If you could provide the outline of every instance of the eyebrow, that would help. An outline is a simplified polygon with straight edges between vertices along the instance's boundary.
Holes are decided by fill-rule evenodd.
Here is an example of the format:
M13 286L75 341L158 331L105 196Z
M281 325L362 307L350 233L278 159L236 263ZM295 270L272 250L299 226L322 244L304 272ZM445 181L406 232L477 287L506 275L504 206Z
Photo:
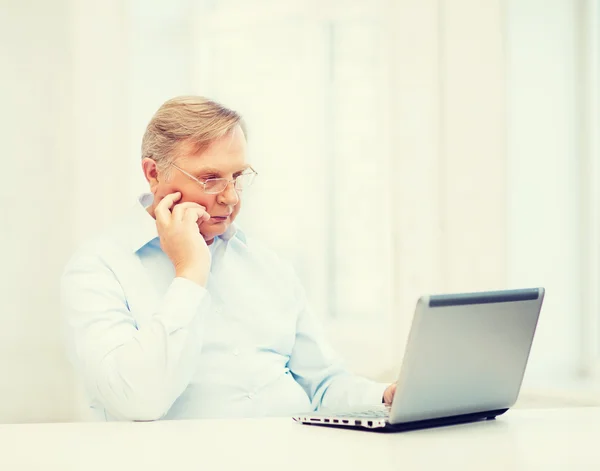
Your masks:
M196 175L201 175L210 173L218 175L221 175L221 171L217 169L208 167L197 170L192 173ZM235 172L233 172L234 174L239 173L241 173L246 170L250 168L250 165L245 165L244 167L239 170Z

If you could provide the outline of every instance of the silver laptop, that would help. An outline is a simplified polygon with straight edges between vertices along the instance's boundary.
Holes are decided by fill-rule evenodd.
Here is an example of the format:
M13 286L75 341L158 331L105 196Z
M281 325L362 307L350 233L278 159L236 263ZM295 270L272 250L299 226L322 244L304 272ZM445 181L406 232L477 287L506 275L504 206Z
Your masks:
M545 292L544 288L424 296L418 301L397 383L397 390L391 407L373 407L368 410L322 411L294 417L296 421L306 424L368 429L378 431L396 431L460 423L493 418L507 411L517 400L524 375Z

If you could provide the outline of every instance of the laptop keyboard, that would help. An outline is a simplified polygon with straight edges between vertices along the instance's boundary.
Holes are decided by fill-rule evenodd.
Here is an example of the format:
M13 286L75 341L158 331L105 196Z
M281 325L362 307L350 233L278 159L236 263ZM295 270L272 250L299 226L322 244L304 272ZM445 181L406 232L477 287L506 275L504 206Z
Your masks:
M385 418L389 417L389 409L373 409L375 410L356 411L340 414L327 414L333 417L361 418Z

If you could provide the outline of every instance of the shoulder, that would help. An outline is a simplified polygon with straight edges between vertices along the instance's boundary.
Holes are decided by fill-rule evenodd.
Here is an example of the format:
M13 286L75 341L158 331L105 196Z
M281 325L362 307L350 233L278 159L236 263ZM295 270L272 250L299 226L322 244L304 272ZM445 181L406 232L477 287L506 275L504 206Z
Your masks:
M269 244L263 240L255 237L250 233L239 233L229 241L236 249L232 251L238 258L239 268L242 273L265 288L272 299L283 299L285 303L292 302L295 310L299 309L297 303L305 300L304 288L297 274L292 262Z
M131 245L127 233L127 229L123 221L119 221L100 232L80 242L74 249L66 263L63 272L63 276L73 270L80 270L86 267L90 269L97 268L110 268L110 265L116 260L121 260L131 252Z
M265 264L279 267L280 268L291 269L291 263L287 260L274 248L263 240L255 237L239 229L233 239L233 242L244 251L247 255L253 259L262 261Z
M269 277L281 283L285 283L296 282L297 280L293 264L283 256L275 249L263 240L257 238L250 234L239 229L229 242L234 249L258 276L259 273L270 275Z

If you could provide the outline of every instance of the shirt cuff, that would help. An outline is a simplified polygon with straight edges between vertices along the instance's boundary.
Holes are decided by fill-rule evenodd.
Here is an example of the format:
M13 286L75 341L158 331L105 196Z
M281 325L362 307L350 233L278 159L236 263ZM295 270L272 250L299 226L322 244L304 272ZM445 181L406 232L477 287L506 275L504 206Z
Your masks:
M374 404L383 405L383 398L385 390L389 387L391 383L377 383L373 382L367 389L364 396L365 404Z
M208 292L205 288L186 278L180 277L176 277L172 282L163 299L161 308L156 315L160 318L169 334L175 331L188 326L194 319L204 305L209 303L210 296Z

